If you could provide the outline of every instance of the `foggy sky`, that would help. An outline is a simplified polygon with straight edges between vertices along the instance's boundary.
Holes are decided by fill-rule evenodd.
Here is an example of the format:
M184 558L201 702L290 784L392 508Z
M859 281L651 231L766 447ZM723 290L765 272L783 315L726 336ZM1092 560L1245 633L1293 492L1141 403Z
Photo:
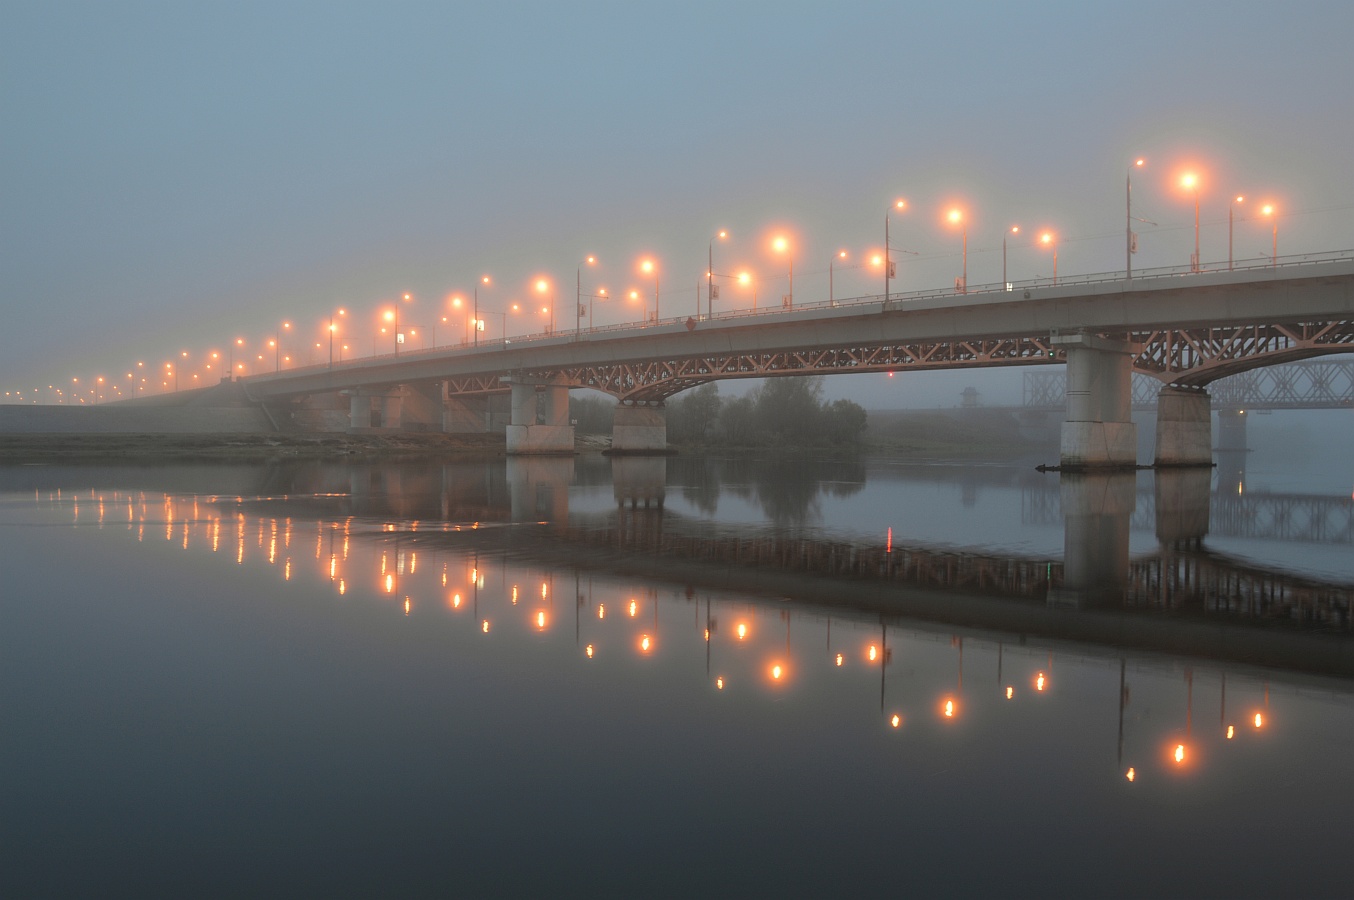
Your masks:
M1060 277L1124 267L1124 177L1133 156L1149 160L1134 179L1134 214L1146 218L1134 269L1187 264L1193 248L1193 201L1174 186L1184 165L1199 165L1204 262L1227 259L1227 199L1238 193L1279 205L1279 254L1354 248L1354 180L1350 175L1353 6L1342 2L1195 2L967 4L844 3L61 3L3 1L0 37L0 391L123 376L140 360L154 369L188 351L193 362L241 337L256 351L285 319L295 324L288 348L304 361L335 308L348 308L354 353L369 354L376 311L408 291L407 324L439 320L438 344L463 335L464 318L440 327L448 298L488 272L496 280L481 299L493 334L509 301L528 301L536 277L552 279L559 328L570 328L576 269L588 253L602 262L583 287L654 290L636 264L646 254L659 260L662 314L693 312L711 235L724 227L732 237L715 248L716 272L755 272L760 305L787 292L787 264L767 248L777 227L793 235L796 301L826 300L828 259L841 248L859 258L881 245L885 209L898 196L911 204L891 225L901 291L945 286L959 274L961 237L942 217L954 202L968 209L969 284L999 282L1004 229L1025 226L1007 253L1011 280L1051 276L1051 255L1031 243L1043 227L1058 233ZM1014 371L912 380L857 376L828 382L868 406L956 404L959 381L997 398L1021 377ZM1238 258L1268 255L1271 226L1244 216L1235 225ZM876 274L845 267L833 279L838 297L879 292ZM634 306L598 305L597 324L637 319ZM749 304L750 296L727 284L717 308ZM541 324L508 318L508 332L541 331Z

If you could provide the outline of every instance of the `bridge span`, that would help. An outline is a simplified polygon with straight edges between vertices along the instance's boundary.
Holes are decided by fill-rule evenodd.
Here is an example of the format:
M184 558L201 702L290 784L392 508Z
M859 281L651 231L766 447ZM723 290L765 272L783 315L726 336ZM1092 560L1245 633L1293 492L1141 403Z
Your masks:
M270 403L346 405L345 429L396 428L461 432L489 430L489 396L512 393L511 423L506 426L510 453L570 452L574 443L566 403L570 388L591 388L617 398L613 448L618 452L653 452L666 447L664 400L693 386L723 379L1066 363L1068 375L1060 460L1067 468L1135 466L1136 436L1131 417L1131 373L1144 373L1161 383L1155 462L1159 465L1211 464L1210 383L1261 367L1354 350L1354 253L1241 270L1137 277L1092 277L1007 290L865 297L750 314L669 320L632 327L567 332L346 361L339 365L298 368L239 379L250 399Z

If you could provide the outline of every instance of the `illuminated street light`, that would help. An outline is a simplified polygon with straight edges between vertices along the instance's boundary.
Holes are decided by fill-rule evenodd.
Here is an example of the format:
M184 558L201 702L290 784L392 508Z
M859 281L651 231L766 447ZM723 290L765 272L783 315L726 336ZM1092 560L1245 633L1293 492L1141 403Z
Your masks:
M1262 207L1261 212L1263 216L1271 218L1273 227L1272 236L1271 267L1277 267L1277 217L1275 207L1271 204L1267 204Z
M551 290L551 285L550 281L544 278L538 278L534 285L536 292L544 297L548 297L549 306L541 311L544 313L548 312L550 318L549 323L549 329L548 333L553 334L555 329L554 296Z
M841 250L830 259L829 270L829 305L835 307L834 279L834 272L835 262L839 259L843 260L847 259L848 255L846 250ZM886 280L886 293L887 291L887 278ZM887 221L886 223L886 235L887 233Z
M596 292L584 296L581 292L581 267L577 267L576 272L577 281L576 288L576 325L575 332L577 337L581 328L581 320L584 314L584 307L581 300L585 297L590 300L587 306L587 313L589 320L589 331L593 331L593 302L597 299L606 299L606 288L595 289ZM593 267L597 266L597 258L593 255L588 255L584 261L588 266Z
M957 293L967 293L967 225L963 213L957 208L949 210L948 219L952 224L960 225L962 233L962 276L956 283Z
M646 258L640 264L640 269L646 274L652 274L654 277L654 291L655 301L652 320L656 324L659 320L659 277L657 269L657 264L651 259Z
M1199 178L1194 172L1184 174L1181 179L1181 186L1193 193L1195 209L1195 223L1194 228L1195 242L1194 253L1191 259L1191 271L1196 273L1200 271L1201 264L1200 255L1199 226Z
M884 303L886 307L889 301L890 289L890 282L896 275L895 266L891 259L891 253L889 232L890 218L890 211L886 211L885 222L884 263ZM900 212L906 209L906 201L902 199L897 199L891 208Z
M1228 265L1229 271L1233 271L1233 233L1234 211L1236 204L1244 202L1244 196L1238 195L1229 203L1228 236Z
M1132 229L1131 196L1131 175L1134 168L1142 168L1145 164L1145 159L1137 158L1127 170L1126 185L1126 279L1131 280L1132 276L1131 262L1132 256L1137 251L1136 236Z
M707 266L707 318L713 318L713 300L717 295L717 289L713 284L713 243L717 240L726 240L729 233L721 228L709 241ZM699 318L699 303L697 309L697 318Z
M772 245L775 252L787 254L789 261L789 269L788 280L789 292L783 300L783 308L793 308L793 254L790 247L788 239L783 236L777 236L773 241Z
M475 287L473 296L474 308L474 318L473 322L474 332L474 346L478 347L478 333L484 330L484 323L479 314L478 307L478 288L480 284L489 285L491 280L489 275L483 275ZM504 338L506 339L506 330Z
M1053 251L1053 285L1057 285L1057 246L1055 236L1050 232L1044 232L1040 237L1040 243L1047 247L1051 247Z
M1013 288L1007 277L1007 236L1012 235L1019 234L1020 230L1020 226L1013 224L1003 236L1002 252L1003 268L1003 277L1002 275L1003 290L1009 291Z

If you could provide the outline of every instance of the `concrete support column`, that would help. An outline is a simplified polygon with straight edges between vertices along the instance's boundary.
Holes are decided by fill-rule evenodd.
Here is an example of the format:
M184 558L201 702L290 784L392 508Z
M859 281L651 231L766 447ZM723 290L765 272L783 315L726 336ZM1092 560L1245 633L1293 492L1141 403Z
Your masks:
M538 385L534 383L511 382L512 400L511 424L506 428L506 449L509 454L572 454L574 450L574 430L568 418L567 388L545 384L544 404L538 398ZM539 417L543 410L547 416L547 422L541 423Z
M1161 389L1158 399L1154 466L1212 466L1212 446L1210 400L1209 394L1205 390L1168 386Z
M1247 451L1246 424L1247 415L1244 410L1219 410L1218 416L1219 422L1218 448L1220 452L1232 451L1237 452Z
M537 522L546 521L560 526L568 524L569 509L568 504L569 488L574 472L574 459L513 458L506 461L506 469L511 509L511 521L516 522Z
M372 400L370 396L363 393L359 390L354 390L349 395L349 427L351 431L368 430L373 426L372 407Z
M1060 496L1065 525L1063 586L1049 592L1049 605L1076 606L1111 604L1121 601L1128 577L1130 522L1136 503L1135 474L1125 473L1063 474L1060 481Z
M663 453L667 452L666 427L666 408L661 402L636 404L626 403L618 404L614 411L611 451L615 454L644 454Z
M1132 346L1096 335L1053 335L1052 344L1065 349L1067 358L1067 415L1062 427L1061 466L1066 469L1132 467L1136 465L1136 426L1131 420L1131 372Z

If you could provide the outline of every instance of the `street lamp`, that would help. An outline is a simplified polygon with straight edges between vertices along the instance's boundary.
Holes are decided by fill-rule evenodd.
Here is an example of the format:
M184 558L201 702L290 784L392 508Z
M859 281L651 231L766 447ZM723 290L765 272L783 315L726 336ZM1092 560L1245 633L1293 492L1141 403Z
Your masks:
M1228 264L1229 271L1233 270L1233 232L1234 210L1236 205L1244 201L1244 196L1238 195L1229 203L1228 236Z
M1012 290L1012 286L1007 277L1007 239L1009 235L1019 234L1020 230L1020 226L1013 224L1003 236L1002 252L1003 268L1003 275L1002 280L1003 286L1003 290L1008 291Z
M581 320L584 314L582 300L584 296L581 292L581 265L576 270L576 305L575 312L576 318L575 329L576 340L581 332ZM589 302L587 306L590 332L593 328L592 315L592 306L593 300L599 297L605 297L606 292L604 288L588 295ZM588 255L583 262L591 267L596 266L597 260L594 255Z
M746 286L752 284L751 274L745 271L740 273L737 278L739 284ZM753 298L752 309L755 314L757 307L757 300L756 289L754 285L753 290Z
M553 333L555 321L554 306L554 295L550 290L551 286L550 282L544 278L539 278L535 283L535 290L543 297L548 297L549 304L548 308L542 310L544 314L548 310L550 318L548 333Z
M1047 247L1051 247L1053 252L1053 285L1057 285L1057 246L1055 236L1050 232L1044 232L1040 237L1040 243Z
M793 258L788 239L783 236L777 236L773 241L772 245L775 252L786 254L789 260L788 281L789 292L783 299L782 308L793 308Z
M727 238L728 234L726 230L720 230L710 240L708 249L707 286L707 318L713 318L713 300L717 295L717 290L713 283L713 244L716 239L723 240ZM697 318L699 318L699 302L697 308Z
M1199 226L1199 179L1195 173L1191 172L1181 177L1181 186L1187 190L1192 191L1194 197L1195 213L1195 222L1194 229L1195 243L1194 254L1191 259L1191 271L1196 273L1200 271L1201 264L1200 255Z
M334 361L334 335L336 331L335 317L335 313L331 312L328 329L329 335L329 367L332 368ZM337 310L337 314L340 318L346 315L346 310L341 308Z
M829 268L829 302L830 306L835 307L834 271L835 263L838 259L844 260L848 258L847 250L841 250L830 259ZM887 291L887 277L886 279L886 293ZM886 235L887 233L887 223L886 225Z
M889 236L890 213L886 210L885 223L884 262L884 305L888 305L890 292L890 282L896 273L895 267L891 259L891 252ZM897 199L891 208L902 212L906 207L906 201L902 199Z
M280 357L281 335L285 330L291 327L289 322L284 321L281 325L281 327L275 334L275 339L271 342L275 350L275 372L280 370Z
M961 226L962 238L962 272L961 277L956 283L957 293L967 293L967 225L962 211L957 208L949 210L948 219L950 223Z
M1137 158L1127 170L1126 183L1126 279L1130 281L1132 277L1131 262L1132 255L1136 252L1136 236L1132 229L1131 198L1131 175L1134 168L1142 168L1145 164L1145 158Z
M1272 240L1271 267L1277 267L1277 217L1275 207L1271 204L1267 204L1262 207L1262 215L1271 219L1273 228L1272 233Z
M655 302L652 321L656 324L659 320L659 279L656 263L651 259L646 258L641 262L640 267L645 274L651 274L654 276L655 296Z
M483 275L475 287L473 297L474 309L474 346L478 347L478 336L479 332L484 330L484 325L483 321L480 317L478 309L478 290L479 284L489 285L491 282L490 276ZM505 333L505 342L506 340L506 331Z

